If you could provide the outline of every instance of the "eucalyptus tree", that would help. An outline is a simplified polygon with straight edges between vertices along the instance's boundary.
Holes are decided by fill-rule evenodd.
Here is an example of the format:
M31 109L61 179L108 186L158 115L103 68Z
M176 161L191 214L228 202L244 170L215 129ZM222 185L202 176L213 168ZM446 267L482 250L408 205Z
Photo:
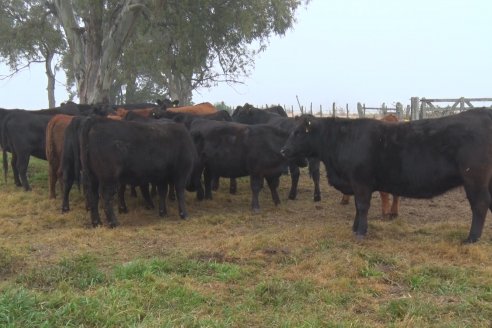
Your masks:
M17 73L29 67L34 63L43 63L45 66L45 70L47 78L47 90L49 107L55 107L55 79L57 64L53 63L55 56L60 55L66 47L60 28L56 21L52 18L45 5L44 1L32 0L3 0L0 9L0 60L8 65L10 69L10 74L1 78L11 78Z
M74 86L80 103L94 103L116 101L148 101L159 95L180 99L182 103L190 103L193 90L214 85L220 82L239 83L250 71L254 64L255 55L266 48L270 36L284 34L295 23L295 10L308 0L66 0L7 0L13 6L9 13L20 15L27 10L39 10L39 15L24 19L27 23L45 27L37 29L34 39L43 40L52 32L60 47L55 49L67 48L63 53L63 66L70 86ZM15 52L27 58L34 58L28 44L20 38L13 48ZM0 19L1 30L9 24ZM37 19L43 17L45 21L37 23ZM6 53L0 53L7 59Z

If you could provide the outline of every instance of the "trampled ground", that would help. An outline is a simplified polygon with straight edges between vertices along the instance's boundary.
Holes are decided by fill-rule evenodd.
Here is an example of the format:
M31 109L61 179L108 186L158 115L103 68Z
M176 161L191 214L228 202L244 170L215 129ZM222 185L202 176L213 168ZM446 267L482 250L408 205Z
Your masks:
M33 192L26 193L13 186L12 178L0 188L0 326L67 326L212 327L341 327L350 326L363 327L386 326L490 327L492 318L492 219L489 213L481 242L474 245L461 245L469 230L471 212L462 188L430 200L402 199L399 218L393 221L381 220L379 195L375 192L370 213L369 234L363 243L355 243L351 230L354 211L353 204L339 205L341 195L322 180L322 202L312 202L312 185L306 173L302 174L298 200L287 201L289 177L283 177L281 183L281 205L275 208L266 189L261 193L261 214L251 214L248 178L239 180L238 195L228 195L228 182L223 179L213 201L197 202L192 194L186 194L190 218L184 222L177 217L176 202L168 204L169 217L160 219L155 211L143 210L141 199L128 199L130 214L119 215L121 226L115 229L89 227L90 220L79 191L72 191L72 212L60 214L60 200L48 200L45 162L34 160L31 177Z

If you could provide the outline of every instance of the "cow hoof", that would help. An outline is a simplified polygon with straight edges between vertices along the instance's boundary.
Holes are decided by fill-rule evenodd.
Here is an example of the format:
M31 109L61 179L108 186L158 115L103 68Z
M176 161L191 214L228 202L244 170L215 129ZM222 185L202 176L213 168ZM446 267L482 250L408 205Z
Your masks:
M230 189L229 193L233 195L235 195L237 192L237 190L235 189Z
M94 228L96 228L102 226L102 224L99 220L99 222L92 222L93 229Z
M260 213L260 209L258 208L252 208L252 213L255 214L259 214Z
M355 234L355 241L358 243L360 243L364 241L365 239L365 235L357 234Z
M469 236L468 238L462 241L462 244L466 245L471 244L478 242L479 238L471 237Z
M165 211L159 211L159 216L162 217L166 216L167 214L167 212Z
M319 195L315 195L314 198L314 202L318 202L321 201L321 196Z
M119 224L119 223L115 221L116 222L111 222L109 223L109 227L112 229L117 227Z
M119 214L124 214L128 213L128 209L125 207L118 207L118 210Z
M296 198L296 194L292 193L289 193L288 199L293 200L297 199Z
M153 210L155 208L154 205L150 204L148 204L144 206L146 210Z
M61 212L64 213L65 213L70 211L69 207L62 207L62 208Z
M187 213L183 213L183 212L179 214L180 218L184 220L186 220L188 216L188 214Z

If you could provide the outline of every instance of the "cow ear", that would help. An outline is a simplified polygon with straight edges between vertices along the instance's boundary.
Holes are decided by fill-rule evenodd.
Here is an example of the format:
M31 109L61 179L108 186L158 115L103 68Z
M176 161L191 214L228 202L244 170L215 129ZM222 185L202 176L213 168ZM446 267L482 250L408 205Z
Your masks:
M306 118L305 123L305 131L306 133L310 133L312 130L312 122L310 118Z

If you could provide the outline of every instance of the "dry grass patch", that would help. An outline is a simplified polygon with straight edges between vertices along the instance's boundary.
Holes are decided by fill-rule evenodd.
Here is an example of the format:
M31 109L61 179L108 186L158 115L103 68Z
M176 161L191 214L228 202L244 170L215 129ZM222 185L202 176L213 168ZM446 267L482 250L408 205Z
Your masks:
M130 213L118 215L121 226L115 229L92 228L81 194L74 189L71 196L72 212L60 214L60 199L48 200L45 162L34 160L31 175L33 191L26 193L14 186L11 177L8 184L0 184L0 326L28 327L65 325L69 320L74 326L255 327L407 327L412 326L469 327L490 326L492 313L492 222L489 214L482 240L475 245L460 245L468 232L471 213L462 189L458 189L431 200L402 200L400 217L392 221L380 219L380 197L375 193L369 215L369 235L363 243L355 243L351 230L354 213L353 198L348 206L339 205L341 195L322 182L322 202L312 203L312 184L302 171L298 200L288 201L289 177L282 177L280 189L282 204L274 206L266 189L260 196L261 212L255 215L250 212L249 179L239 179L238 195L228 195L228 182L224 180L212 201L198 202L192 194L185 195L191 219L185 221L178 219L176 202L169 202L169 216L160 219L155 211L143 210L141 198L126 197Z

